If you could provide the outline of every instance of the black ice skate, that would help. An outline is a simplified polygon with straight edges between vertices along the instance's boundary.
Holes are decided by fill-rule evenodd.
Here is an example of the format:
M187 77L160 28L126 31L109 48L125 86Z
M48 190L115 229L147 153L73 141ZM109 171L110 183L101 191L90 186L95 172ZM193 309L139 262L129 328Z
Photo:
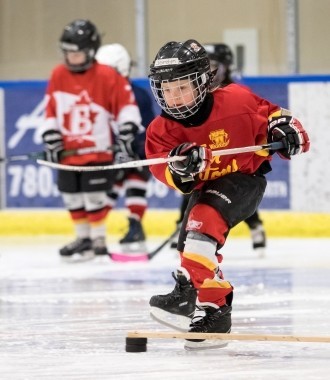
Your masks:
M78 262L90 260L94 257L94 253L92 247L92 242L90 238L78 238L72 242L61 248L59 252L61 257L66 261L71 262Z
M172 275L176 282L174 290L170 293L166 295L156 295L152 297L149 302L151 307L150 314L153 319L165 325L176 329L180 331L187 331L195 310L195 307L197 292L190 281L188 281L181 271L177 271L177 277L173 272Z
M146 251L145 238L145 234L141 223L139 220L132 218L128 218L129 223L129 227L128 231L124 237L119 241L120 245L122 245L123 250L135 252L133 251Z
M262 224L257 224L250 229L251 237L252 239L253 249L258 253L259 257L264 257L265 255L266 241L266 237L264 228Z
M107 256L108 254L108 250L106 244L105 238L103 237L99 237L92 240L92 248L94 252L95 256Z
M231 313L232 307L227 305L217 308L206 306L196 305L196 309L190 325L189 332L204 333L230 333L231 329ZM214 340L186 339L184 348L188 350L197 350L215 348L221 348L226 346L228 342L220 340Z

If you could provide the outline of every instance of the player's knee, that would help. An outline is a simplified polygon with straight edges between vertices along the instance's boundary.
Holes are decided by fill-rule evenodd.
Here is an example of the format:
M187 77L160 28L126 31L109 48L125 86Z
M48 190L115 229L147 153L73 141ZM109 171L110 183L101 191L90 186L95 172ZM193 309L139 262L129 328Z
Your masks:
M83 193L84 198L85 202L85 206L87 211L96 211L105 208L109 207L109 200L105 191L100 191L96 192L89 192Z
M217 242L212 238L204 234L194 231L189 231L186 238L184 250L182 256L182 260L183 266L187 267L188 271L192 270L194 267L199 268L205 268L206 272L210 271L213 272L216 268L218 264L217 258L215 256L217 248Z
M69 193L63 192L61 193L63 202L67 210L75 210L84 209L84 202L83 197L81 193Z
M189 231L187 235L186 243L187 241L200 242L204 242L204 243L213 247L216 248L217 244L216 240L203 233L202 233L195 231Z
M202 234L213 238L220 246L224 245L229 229L228 224L218 210L211 206L206 204L197 204L190 210L187 226L189 230L193 230Z

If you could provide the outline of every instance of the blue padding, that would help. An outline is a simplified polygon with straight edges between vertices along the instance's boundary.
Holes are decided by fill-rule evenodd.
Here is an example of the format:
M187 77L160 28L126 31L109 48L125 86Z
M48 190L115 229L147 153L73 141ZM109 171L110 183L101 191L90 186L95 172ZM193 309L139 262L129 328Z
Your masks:
M47 84L47 80L38 80L30 81L24 80L22 81L1 81L0 86L4 91L4 112L5 128L4 155L8 156L28 153L42 150L41 142L37 132L38 128L43 123L42 102ZM61 199L55 184L56 173L46 167L40 166L32 161L18 161L6 165L4 181L0 185L5 187L5 207L11 208L22 207L63 207ZM249 87L260 96L288 109L288 84L294 82L330 82L330 75L297 75L289 76L245 77L241 79L241 83ZM280 160L275 153L272 165L273 171L267 175L268 181L267 191L261 205L263 209L290 209L290 200L289 161ZM181 196L153 179L149 183L149 208L167 208L171 209L179 207ZM137 85L147 89L151 94L148 78L135 78L131 80ZM156 115L161 112L155 100L153 105ZM117 207L122 207L123 203L122 198Z

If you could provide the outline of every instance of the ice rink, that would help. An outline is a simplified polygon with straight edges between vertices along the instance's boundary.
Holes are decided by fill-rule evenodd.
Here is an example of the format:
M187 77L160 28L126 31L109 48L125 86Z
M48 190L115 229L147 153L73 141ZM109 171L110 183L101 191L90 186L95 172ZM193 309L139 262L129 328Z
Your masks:
M149 339L147 353L125 353L125 339L127 332L135 330L170 331L149 318L148 301L152 295L170 292L175 285L171 275L177 264L177 258L174 251L166 248L148 263L117 263L106 260L74 264L62 263L58 255L58 248L68 241L68 237L52 237L18 238L0 238L0 379L5 380L32 380L167 379L193 380L216 379L273 379L328 379L330 370L330 343L232 341L226 348L195 352L184 351L182 340ZM232 333L330 336L330 239L269 239L266 258L261 259L252 251L250 239L233 239L229 239L223 251L224 260L222 268L226 278L235 286ZM152 240L148 248L154 248L160 241Z

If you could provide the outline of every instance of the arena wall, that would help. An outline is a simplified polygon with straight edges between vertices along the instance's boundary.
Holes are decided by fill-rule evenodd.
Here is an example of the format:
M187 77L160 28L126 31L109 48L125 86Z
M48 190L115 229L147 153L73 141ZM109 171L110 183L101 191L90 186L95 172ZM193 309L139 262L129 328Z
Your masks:
M329 148L330 136L327 125L329 119L330 99L330 76L295 76L293 77L247 77L242 79L242 83L249 86L253 91L279 105L292 110L305 126L311 138L311 151L305 155L293 157L291 161L284 161L275 156L272 164L273 170L268 176L268 187L260 208L269 236L330 236L330 192L329 188L330 170L327 164L330 158ZM1 176L0 191L1 195L0 234L61 234L72 233L72 227L68 215L63 209L61 198L56 186L56 173L47 167L40 166L32 160L16 161L1 164ZM38 128L43 122L44 96L46 81L7 81L0 83L0 134L2 142L0 149L0 157L9 157L43 150ZM180 201L180 195L154 180L150 180L148 193L149 209L143 223L149 235L169 234L175 227ZM126 218L122 198L108 220L108 230L110 234L121 234L125 228ZM248 231L244 225L235 228L233 233L243 237ZM147 79L135 79L137 84L149 88ZM155 103L155 111L159 112Z

